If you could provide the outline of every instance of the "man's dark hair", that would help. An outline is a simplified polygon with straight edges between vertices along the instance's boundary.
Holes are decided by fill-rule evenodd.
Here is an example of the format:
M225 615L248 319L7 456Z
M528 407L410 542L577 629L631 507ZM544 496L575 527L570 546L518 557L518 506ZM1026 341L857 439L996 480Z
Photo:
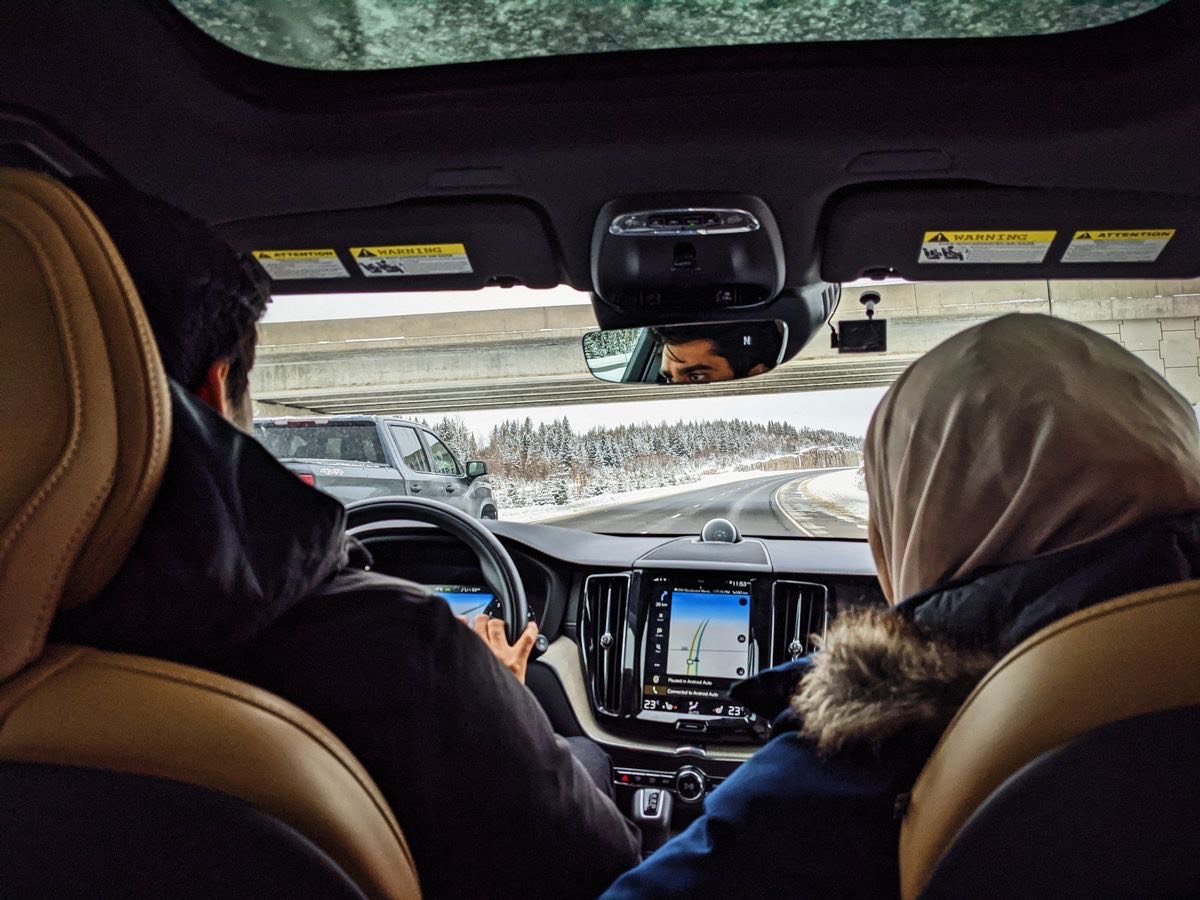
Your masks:
M737 322L707 323L653 328L654 336L667 345L676 345L701 340L711 341L716 354L727 360L736 378L745 378L756 365L764 365L769 370L774 368L780 357L783 335L778 325L773 320Z
M96 214L123 258L150 321L167 374L192 392L200 389L212 364L225 359L230 365L225 387L228 399L237 404L246 396L257 340L256 326L270 300L270 279L253 258L235 251L204 222L160 200L119 182L93 177L77 177L66 182Z

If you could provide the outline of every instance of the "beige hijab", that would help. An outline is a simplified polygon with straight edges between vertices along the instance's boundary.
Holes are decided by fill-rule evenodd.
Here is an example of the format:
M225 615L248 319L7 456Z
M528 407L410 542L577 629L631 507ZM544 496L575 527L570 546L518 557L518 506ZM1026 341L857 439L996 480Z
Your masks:
M869 539L885 594L891 603L984 568L1025 560L1103 537L1141 521L1200 509L1200 435L1193 409L1162 377L1111 339L1082 326L1042 315L1009 315L969 329L942 343L908 368L883 399L870 424L864 447L869 502Z

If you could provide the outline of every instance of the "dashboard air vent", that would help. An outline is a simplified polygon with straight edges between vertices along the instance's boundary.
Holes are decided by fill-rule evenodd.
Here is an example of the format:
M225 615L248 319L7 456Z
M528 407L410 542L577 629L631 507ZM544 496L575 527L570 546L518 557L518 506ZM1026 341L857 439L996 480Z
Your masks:
M627 619L631 576L626 573L589 576L585 582L585 594L580 635L586 673L595 705L600 711L619 716L621 710L623 664L627 633Z
M813 636L824 636L828 621L828 588L818 583L779 580L773 584L770 638L770 655L771 665L777 665L797 658L814 651Z

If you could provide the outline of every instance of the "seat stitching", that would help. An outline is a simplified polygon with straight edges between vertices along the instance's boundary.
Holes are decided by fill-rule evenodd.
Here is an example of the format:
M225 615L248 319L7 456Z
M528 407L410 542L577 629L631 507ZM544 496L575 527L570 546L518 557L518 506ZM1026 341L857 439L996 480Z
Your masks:
M930 756L931 760L941 751L978 696L992 680L1029 653L1063 633L1080 625L1117 615L1151 604L1176 600L1200 589L1200 581L1189 581L1149 589L1142 592L1115 598L1071 615L1047 627L1024 642L986 675L959 709L950 723L943 732ZM953 835L946 840L937 856L937 862L942 859L965 824L965 819L960 821ZM927 870L926 883L933 870L930 866Z
M19 708L20 704L32 693L51 680L57 677L82 656L86 650L82 647L67 645L59 645L66 651L61 658L53 661L50 665L34 675L27 684L23 685L20 695L12 696L9 704L0 710L0 732L13 711ZM20 673L3 685L5 692L10 691L15 680L21 677Z
M57 328L68 365L72 401L71 432L66 449L50 476L27 502L23 511L11 525L0 546L0 559L4 556L23 533L34 516L73 464L79 452L84 425L80 369L75 336L62 299L63 292L52 266L48 265L49 253L43 243L22 223L6 215L0 219L25 240L34 254L55 306ZM37 644L51 610L53 589L69 560L74 558L80 547L73 545L79 534L78 527L60 554L54 569L54 575L42 597L33 635L26 641L26 652ZM110 489L114 472L110 469L110 474L94 497L87 510L89 517ZM50 213L38 198L20 189L9 188L31 202L43 212Z
M1139 608L1148 604L1172 600L1183 594L1200 589L1200 583L1184 582L1195 585L1188 589L1172 587L1163 592L1159 589L1151 589L1149 595L1133 599L1136 595L1120 597L1076 613L1055 623L1029 639L1009 654L1002 662L987 673L960 708L938 742L938 748L985 687L1024 657L1047 642L1078 626Z
M158 377L161 370L161 362L156 353L149 352L156 347L156 340L149 328L145 316L137 315L133 304L142 305L139 293L130 278L119 253L112 252L111 239L93 212L74 194L64 190L64 195L84 216L86 223L97 241L110 273L119 286L122 297L121 311L125 313L126 321L132 325L139 339L135 347L143 364L143 373L147 376L152 414L152 426L149 430L150 446L147 456L155 457L159 455L164 436L163 429L159 424L165 419L162 407L162 378ZM144 488L146 469L142 470L142 479ZM159 366L154 366L152 362L159 362Z
M387 825L389 830L398 840L402 846L406 846L402 834L392 826L392 820L388 810L380 804L375 795L377 790L363 781L340 749L331 746L326 739L295 718L289 709L276 703L203 678L174 672L152 671L113 659L99 659L92 657L90 662L119 670L142 675L152 674L157 677L218 693L274 715L319 743L355 781L369 798Z
M81 215L92 236L97 242L98 248L110 275L116 283L122 300L120 311L124 313L125 322L136 332L135 349L142 364L144 395L149 394L151 421L141 465L137 474L138 484L126 510L143 500L150 484L158 485L153 473L155 467L146 464L146 460L160 459L166 435L162 424L166 417L162 402L164 384L161 377L157 377L161 371L161 363L157 357L151 358L150 349L156 346L154 336L149 330L145 317L136 315L133 305L142 303L119 255L112 252L111 239L93 212L72 192L56 182L52 185ZM116 390L116 380L114 371L114 393ZM118 448L122 436L118 435Z

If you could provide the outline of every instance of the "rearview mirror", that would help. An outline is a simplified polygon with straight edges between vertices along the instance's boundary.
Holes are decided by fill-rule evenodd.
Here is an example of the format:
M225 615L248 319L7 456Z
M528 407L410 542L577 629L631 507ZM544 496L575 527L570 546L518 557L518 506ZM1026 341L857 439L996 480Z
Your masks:
M583 336L584 356L590 371L596 378L613 383L696 384L736 380L767 373L780 363L787 344L787 324L777 320L697 323L646 328L614 329L591 332Z
M466 462L466 472L468 479L475 479L486 475L488 471L486 462L478 460L474 460Z

